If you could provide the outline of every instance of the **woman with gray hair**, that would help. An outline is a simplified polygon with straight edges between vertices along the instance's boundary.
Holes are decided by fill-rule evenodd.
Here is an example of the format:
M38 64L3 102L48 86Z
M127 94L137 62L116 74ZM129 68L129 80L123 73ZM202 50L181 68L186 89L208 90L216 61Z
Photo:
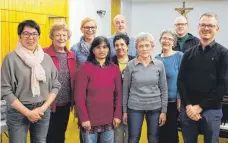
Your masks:
M180 100L178 95L177 86L177 78L180 65L183 54L183 53L178 51L174 51L173 48L176 45L177 39L175 35L172 31L168 30L166 30L161 33L160 40L159 40L161 44L162 48L162 53L156 56L156 59L162 61L165 67L168 89L168 100L167 117L166 124L160 128L159 137L159 143L165 143L169 142L174 143L178 143L178 138L177 121L178 113L177 108L179 111L180 107Z
M124 123L128 122L129 136L129 143L138 143L140 140L142 125L145 116L146 117L147 127L148 143L158 143L158 132L159 126L164 126L166 119L166 115L168 94L165 70L162 62L156 59L152 58L152 50L154 46L154 39L152 35L148 33L142 33L137 36L136 41L136 47L138 55L134 60L129 61L125 69L124 79L123 84L123 121Z

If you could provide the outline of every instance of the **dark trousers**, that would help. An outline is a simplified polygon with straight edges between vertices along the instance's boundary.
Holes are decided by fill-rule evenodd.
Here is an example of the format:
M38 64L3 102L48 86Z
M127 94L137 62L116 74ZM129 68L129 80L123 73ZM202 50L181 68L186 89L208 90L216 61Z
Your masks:
M201 118L199 121L194 121L188 118L187 113L186 115L186 110L183 106L181 109L181 116L180 116L182 132L183 138L185 143L197 143L198 134L200 129L201 131L204 136L204 143L218 143L219 141L219 135L220 129L221 119L223 115L222 113L222 109L212 110L213 109L205 110L201 113L202 120Z
M70 103L64 106L57 106L56 108L56 112L52 112L51 115L49 126L49 128L47 138L47 143L64 143L65 141L65 134L67 127L69 118L70 110Z
M177 143L179 142L178 139L177 121L178 116L177 103L175 102L169 102L168 104L167 111L167 115L166 113L167 117L166 122L161 128L160 126L159 135L159 143Z

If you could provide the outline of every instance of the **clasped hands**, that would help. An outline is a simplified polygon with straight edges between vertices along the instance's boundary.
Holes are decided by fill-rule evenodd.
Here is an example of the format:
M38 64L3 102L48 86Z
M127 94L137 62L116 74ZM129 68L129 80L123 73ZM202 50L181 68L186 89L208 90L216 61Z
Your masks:
M40 118L44 115L45 109L42 108L42 107L38 107L32 110L29 110L25 115L28 119L29 120L33 123L37 122L38 121L42 119Z
M202 108L198 105L187 105L186 108L186 113L188 117L192 120L197 121L201 119L202 118L200 114L202 112Z

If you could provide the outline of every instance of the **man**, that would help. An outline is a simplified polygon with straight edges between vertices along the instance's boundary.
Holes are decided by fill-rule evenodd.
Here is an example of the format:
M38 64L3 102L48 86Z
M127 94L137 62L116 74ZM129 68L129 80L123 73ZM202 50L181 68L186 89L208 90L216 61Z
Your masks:
M175 19L175 26L174 24L175 31L177 38L177 43L175 47L174 48L175 51L180 51L184 52L191 47L195 46L195 45L199 44L199 39L191 34L189 33L188 32L188 22L186 18L187 17L181 16L180 16Z
M114 46L113 40L115 36L115 35L120 33L127 34L127 22L124 16L122 15L116 15L113 20L113 24L115 29L115 33L117 33L111 37L110 36L109 41L111 48L111 54L112 56L116 55L116 54ZM137 54L135 44L135 40L134 38L130 38L130 42L128 48L128 55L132 56L136 56Z
M219 29L218 22L218 18L216 14L210 13L204 13L200 18L198 28L200 39L200 44L193 47L184 53L183 59L181 64L177 83L180 96L182 100L181 117L181 124L183 137L185 143L197 143L198 130L199 128L204 136L204 143L218 143L222 115L221 104L224 95L225 95L228 78L227 74L228 54L228 50L224 47L216 42L215 41L215 36Z

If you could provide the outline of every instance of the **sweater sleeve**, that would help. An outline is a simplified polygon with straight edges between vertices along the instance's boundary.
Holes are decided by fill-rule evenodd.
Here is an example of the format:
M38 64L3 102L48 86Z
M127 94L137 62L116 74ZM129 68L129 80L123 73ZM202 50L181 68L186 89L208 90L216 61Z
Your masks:
M115 84L114 103L115 108L114 115L115 118L122 119L122 87L121 78L121 74L117 66L116 67L116 71Z
M125 69L124 73L123 86L123 112L126 113L127 111L127 109L129 94L131 82L131 77L132 79L131 74L129 67L129 64L128 64Z
M1 71L1 99L3 99L7 101L10 105L17 99L18 99L15 95L13 91L15 90L13 90L13 86L12 75L13 77L11 70L14 70L11 67L10 59L8 55L7 54L2 64Z
M86 64L83 64L80 68L78 72L78 74L76 74L76 80L74 96L76 104L76 111L80 121L81 122L89 121L89 118L86 105L86 92L89 80L89 78L88 74L86 70Z
M162 110L161 112L164 113L168 112L167 111L168 95L168 89L167 85L166 76L165 69L163 64L161 61L161 70L159 76L159 87L161 92L161 96Z
M51 72L53 72L51 74L52 78L51 76L52 81L50 82L52 82L52 86L51 93L55 93L57 96L59 89L60 91L61 86L60 82L58 80L58 72L52 60L51 59L50 57L52 68Z

